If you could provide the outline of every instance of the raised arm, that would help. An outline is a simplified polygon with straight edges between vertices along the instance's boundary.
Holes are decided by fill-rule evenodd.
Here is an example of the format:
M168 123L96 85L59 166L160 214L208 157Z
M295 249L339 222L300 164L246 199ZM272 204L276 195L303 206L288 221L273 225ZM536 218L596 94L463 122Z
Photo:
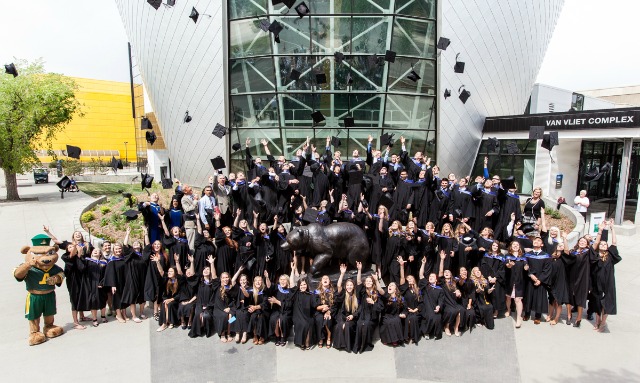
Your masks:
M165 216L164 214L158 213L158 216L162 224L162 226L165 236L170 237L171 235L169 229L167 228L165 220L164 221Z
M123 242L124 247L129 245L130 234L131 232L131 228L128 226L126 230L126 232Z
M541 232L547 232L548 230L547 231L546 217L544 209L541 209Z
M274 223L272 227L272 231L275 232L276 232L278 225L278 216L277 213L274 217Z
M265 139L261 139L261 144L263 145L265 153L268 155L271 155L270 151L268 147L268 141Z
M419 279L424 279L424 276L425 266L427 262L427 261L426 257L423 257L421 261L421 266L419 272Z
M160 261L160 257L159 255L155 255L152 257L152 261L156 263L156 266L159 273L162 278L164 275L164 271L162 265Z
M236 212L236 216L234 222L234 227L238 227L241 218L242 212L242 210L241 209L237 209Z
M397 260L400 265L400 285L406 284L405 283L404 266L405 262L401 256L399 256L398 255Z
M215 258L211 255L210 254L207 258L207 262L208 262L210 266L211 276L212 279L216 279L218 277L217 274L215 266Z
M358 286L359 285L362 284L361 276L362 268L362 263L360 262L356 262L357 272L356 282Z
M197 232L202 235L203 234L202 225L200 221L200 214L198 213L195 214L197 225Z
M254 228L258 228L258 221L259 213L255 211L253 213L253 226Z
M175 266L177 271L178 276L179 275L183 275L182 266L181 268L180 262L180 258L178 254L176 252L174 255Z
M54 243L59 245L62 244L62 241L58 240L56 236L51 233L48 226L44 225L43 226L43 230L51 239Z
M188 269L189 273L189 275L195 275L195 265L194 258L192 255L188 255L187 258L189 260L190 264Z
M597 253L598 252L599 244L601 241L602 233L605 228L606 228L607 221L602 221L599 226L599 230L597 234L597 236L592 246L593 250Z
M233 276L231 280L231 287L235 286L237 279L240 275L244 269L244 266L241 265Z
M341 293L342 289L342 286L343 278L347 270L347 265L345 264L340 264L340 274L339 278L337 282L337 292L340 293Z
M615 232L614 227L614 223L613 219L611 219L609 225L610 232L612 237L612 246L617 246L617 241Z
M148 229L149 228L145 225L142 226L143 234L143 239L144 245L143 247L150 244L150 242Z

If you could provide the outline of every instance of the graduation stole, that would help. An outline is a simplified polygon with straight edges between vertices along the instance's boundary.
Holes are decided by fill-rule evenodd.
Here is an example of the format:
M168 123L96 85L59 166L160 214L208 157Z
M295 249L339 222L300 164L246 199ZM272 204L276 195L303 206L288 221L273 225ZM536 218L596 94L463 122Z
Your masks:
M405 179L404 182L406 183L413 184L414 182L413 180L409 179Z
M96 264L101 265L106 265L107 263L107 261L101 260L96 260L92 258L85 258L89 261Z
M253 293L254 289L253 291L253 288L248 288L250 289L246 289L247 293ZM263 291L261 289L258 293L258 295L263 295Z
M513 198L518 199L519 199L519 196L517 194L509 192L507 192L506 195Z
M279 292L285 294L289 294L289 289L284 289L279 283L277 286Z
M442 289L441 287L436 284L429 284L429 288L430 287L434 289Z
M527 253L526 252L525 257L535 259L548 259L552 257L548 254L544 252L541 252L537 255L533 253Z
M435 232L435 236L440 238L444 238L451 239L453 238L447 236L436 233Z
M450 195L450 193L444 189L440 188L441 193L446 197L449 197Z
M285 240L286 240L286 236L285 236L282 234L278 232L279 233L277 233L280 239Z
M496 255L494 255L489 253L485 253L484 256L486 258L490 258L500 260L502 262L504 262L504 257Z
M526 259L523 255L523 257L516 257L512 255L507 255L504 257L506 261L515 261L513 262L522 261L526 261Z
M173 237L179 242L184 243L188 243L188 240L184 238L178 237Z
M482 193L489 195L491 195L495 196L496 194L496 193L490 190L488 192L486 189L482 189Z
M467 190L458 189L458 190L461 194L465 194L470 196L472 195L471 192L470 192Z

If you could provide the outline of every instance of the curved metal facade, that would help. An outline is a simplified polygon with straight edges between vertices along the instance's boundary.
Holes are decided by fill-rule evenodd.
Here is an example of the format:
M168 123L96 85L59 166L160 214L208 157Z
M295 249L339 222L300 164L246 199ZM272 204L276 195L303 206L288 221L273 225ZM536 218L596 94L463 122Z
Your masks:
M328 135L339 135L343 140L343 155L361 147L369 134L376 136L384 130L392 130L410 137L410 151L425 150L432 156L437 149L437 158L443 172L469 173L480 143L485 116L523 113L563 4L563 0L520 1L478 0L307 0L313 16L299 19L293 8L288 14L282 4L273 7L270 0L229 0L220 2L189 0L177 1L175 7L155 9L145 1L115 0L134 50L147 91L169 149L173 173L185 182L204 183L212 170L209 160L218 154L228 159L227 145L250 138L254 146L261 137L269 140L272 154L290 156L309 134L318 144ZM279 45L273 41L273 35L258 28L261 19L283 24ZM449 48L438 55L434 48L436 18L440 35L452 39ZM211 135L214 124L225 123L234 127L228 139L220 140ZM378 66L372 54L383 56L386 50L397 51L396 62ZM412 63L423 80L418 83L405 79ZM315 110L321 111L327 120L314 126L309 115ZM465 105L456 96L461 85L472 94ZM463 74L453 72L456 53L466 66ZM348 115L354 116L356 126L345 130L343 118ZM201 13L197 23L188 18L193 6ZM336 51L344 53L347 58L339 65L333 56ZM181 122L187 109L194 118L190 124ZM325 73L327 84L319 84L315 73ZM302 74L297 82L289 79L294 68ZM348 73L355 80L351 87L345 86ZM452 97L444 100L444 88L452 90ZM232 155L232 162L238 168L242 164Z

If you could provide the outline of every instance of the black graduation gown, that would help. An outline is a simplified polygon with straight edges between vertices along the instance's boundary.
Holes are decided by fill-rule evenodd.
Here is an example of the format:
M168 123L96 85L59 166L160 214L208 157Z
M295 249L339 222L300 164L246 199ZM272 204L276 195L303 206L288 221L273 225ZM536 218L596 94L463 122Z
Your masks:
M358 352L371 351L373 348L373 334L379 320L379 316L382 309L382 302L379 298L374 301L374 303L368 303L366 299L367 295L366 289L363 284L357 286L356 291L359 301L358 316L355 339L353 347L353 352L358 353Z
M106 287L116 287L116 291L112 299L112 307L115 309L125 309L129 303L123 300L123 295L125 291L125 287L127 282L127 265L124 257L118 258L115 257L110 260L105 269L104 281L103 286Z
M593 250L589 248L586 248L581 251L572 251L570 254L575 260L569 268L568 281L570 300L570 305L586 308L587 298L591 288L590 277L590 254Z
M472 224L474 216L474 210L473 197L470 191L466 187L463 191L459 187L455 187L451 193L450 203L448 213L453 215L454 219L461 218L459 219L467 218L470 225Z
M430 184L424 181L425 180L420 180L414 184L415 186L413 191L414 195L414 202L413 211L417 218L417 223L418 227L424 227L430 218L429 212L430 214L431 201L433 197L433 193L430 187Z
M444 327L454 332L459 329L454 328L458 314L463 315L464 309L456 297L455 292L458 288L455 280L452 280L451 285L447 285L445 278L441 276L439 283L442 288L444 305L442 318Z
M330 185L329 178L319 169L314 172L313 178L313 197L310 206L320 206L320 202L324 200L329 201L329 193Z
M457 260L454 258L458 248L458 242L457 238L449 237L438 234L436 234L437 249L433 271L437 273L439 271L440 265L443 261L440 257L440 251L445 251L446 257L444 260L444 266L443 270L449 270L453 272L457 269ZM454 256L452 258L452 252Z
M398 315L403 314L407 315L403 297L395 298L390 297L388 293L385 294L380 296L382 307L381 319L379 332L381 341L384 344L391 344L403 342L404 338L403 319Z
M476 232L481 232L484 227L495 228L495 223L499 216L500 208L498 202L496 193L492 191L488 191L475 184L471 191L474 196L475 212L475 218L473 227ZM490 216L486 216L485 214L492 210L494 213Z
M384 254L381 264L381 270L383 278L388 274L391 282L399 282L400 274L399 264L396 259L397 256L404 256L404 245L403 247L404 236L400 234L393 234L387 238Z
M86 302L88 297L82 297L82 273L78 270L78 266L76 259L81 255L79 254L72 258L69 256L69 252L65 252L61 258L65 264L64 269L64 274L66 281L66 285L69 293L69 297L71 305L71 310L76 311L80 310L78 307L81 302Z
M427 258L427 263L425 267L425 275L439 271L435 267L437 266L439 261L438 250L438 237L436 233L429 235L427 231L421 228L418 232L420 238L419 245L420 243L419 259L420 263L423 256Z
M166 248L169 255L170 266L175 267L175 262L174 255L177 254L179 255L180 264L183 269L189 268L188 261L189 249L188 245L188 241L184 238L178 238L171 236L170 237L164 236L163 240L163 244Z
M439 340L442 336L442 314L444 307L444 293L441 287L436 285L430 285L427 279L424 278L419 280L419 287L422 293L423 298L422 303L422 307L420 311L424 319L422 325L422 333L429 337L434 337ZM437 313L434 311L438 305L440 308Z
M217 333L220 337L223 333L226 335L230 335L227 333L229 322L229 315L234 316L236 309L235 302L237 298L238 290L239 290L238 285L232 287L226 286L224 296L221 293L221 283L219 278L215 278L212 282L214 292L213 305L213 332ZM228 308L230 309L228 314L224 310Z
M543 249L546 253L551 254L555 253L555 251L559 242L555 239L554 238L550 238L549 233L548 231L541 231L540 233L543 240Z
M524 301L525 305L525 312L535 311L537 316L548 311L548 301L547 290L550 286L550 278L552 270L551 259L550 255L542 251L537 255L532 252L525 254L529 266L528 275L535 275L541 281L540 285L535 286L531 277L527 277L527 281Z
M156 262L150 262L146 265L148 266L144 285L144 297L145 301L160 303L162 299L162 277L158 271ZM161 263L162 269L166 271L170 266L168 255L165 259L164 254L160 254L159 262ZM147 245L143 250L143 254L148 254L150 258L153 253L151 245Z
M314 333L316 341L322 341L326 339L327 335L325 327L332 331L335 323L335 318L337 310L336 304L337 292L325 291L324 299L317 288L313 293L314 297ZM325 304L329 307L328 311L330 315L329 319L324 318L326 312L318 311L317 308ZM294 321L294 330L295 328L295 319Z
M275 272L275 264L274 253L275 251L269 235L261 235L258 229L254 229L254 234L255 240L254 242L255 246L256 262L254 266L254 275L263 275L266 269L269 273L270 278L272 278Z
M567 274L567 268L575 262L575 256L568 255L563 252L559 258L552 258L552 268L550 280L549 299L549 303L557 303L561 305L570 303L570 299L569 292Z
M200 282L197 293L194 316L192 322L192 327L188 334L191 338L204 336L208 337L212 336L214 332L213 319L213 315L214 297L216 293L216 289L212 281L206 282L203 278Z
M501 313L507 310L505 298L506 290L506 279L504 263L504 258L500 255L493 255L486 252L480 263L480 268L484 277L488 279L490 277L495 277L496 281L493 292L491 294L491 302L495 312Z
M461 297L459 302L463 309L461 313L460 329L463 330L469 329L470 331L474 327L476 322L475 307L475 301L476 297L475 292L475 287L472 281L468 279L457 279L456 282L461 293ZM469 301L471 301L471 305L469 308Z
M368 236L371 242L371 262L376 265L381 265L383 261L387 261L384 256L388 238L388 220L384 219L381 232L379 228L380 217L376 215L372 215L373 219L368 221Z
M395 184L391 176L388 175L384 176L378 175L380 176L374 176L372 182L372 188L371 192L369 196L369 203L370 207L369 211L376 212L378 208L380 197L383 195L385 195L393 200L393 195L395 188Z
M395 192L392 199L393 203L390 213L391 220L400 220L404 225L408 217L408 213L405 207L410 204L413 205L414 195L414 181L408 178L406 181L399 180L397 184Z
M505 242L509 237L507 231L507 227L511 220L511 214L515 212L515 222L521 222L522 215L519 195L505 191L502 189L498 189L498 200L500 207L500 212L496 224L494 235L497 240ZM547 250L548 254L552 252Z
M406 317L404 321L404 340L412 340L416 345L422 337L421 324L422 326L422 316L420 312L422 297L422 290L418 289L417 295L409 286L406 282L398 287L403 295L406 311ZM413 310L418 308L418 312L410 312L409 309Z
M617 315L616 289L615 282L615 265L622 260L615 245L611 245L608 249L608 254L606 260L602 260L597 252L592 251L590 260L593 266L593 280L592 287L595 298L595 311L599 313L604 310L604 313L610 315Z
M306 347L307 343L307 338L309 338L309 346L313 345L316 341L314 327L314 316L316 312L316 299L313 293L299 291L297 287L292 289L293 293L292 300L292 319L294 331L294 344L299 347Z
M330 189L333 189L334 205L336 209L337 209L342 197L342 194L344 194L347 187L345 182L345 178L342 173L336 173L332 171L328 175L328 180Z
M437 230L440 230L445 220L448 220L449 211L450 191L439 187L434 191L429 210L429 221L436 225Z
M207 240L204 236L197 232L196 232L195 236L194 245L194 253L193 257L194 261L194 269L196 273L200 276L202 276L202 272L204 268L209 266L207 259L209 255L216 256L216 250L211 240ZM232 266L230 270L218 269L218 263L216 265L216 271L221 273L225 271L229 272L234 270ZM218 254L217 258L217 262L220 262L219 260L220 256ZM233 262L231 265L233 266Z
M340 350L344 350L350 353L355 350L355 344L356 330L359 312L359 305L357 309L348 310L345 298L347 294L344 289L340 294L337 295L335 303L338 308L336 311L336 324L332 331L333 343L332 341L333 348ZM357 302L358 300L357 289L353 293ZM353 315L353 320L347 320L348 315Z
M149 260L149 255L146 253L137 253L131 247L127 247L126 250L125 262L127 270L127 279L122 297L123 302L130 304L140 304L145 303L144 289Z
M107 288L101 287L107 262L103 260L97 260L90 258L81 259L75 256L77 270L81 273L82 278L81 283L81 289L80 300L77 307L78 311L99 310L105 308L107 300Z
M493 294L489 292L491 286L485 278L485 284L474 282L475 294L476 300L475 298L476 319L479 323L483 323L487 329L494 329L494 321L493 314L494 308L491 303Z
M181 323L178 314L178 308L180 304L180 297L183 285L187 283L186 278L181 275L176 275L175 278L177 282L177 287L174 292L172 289L167 289L167 284L169 283L169 279L166 270L163 278L162 276L161 287L161 300L159 320L159 325L172 325L177 326ZM165 308L164 301L174 298ZM168 322L167 319L167 311L168 309Z
M351 170L346 172L347 188L346 192L348 205L350 210L356 211L360 202L360 196L362 192L362 187L361 183L351 184L350 179L359 177L358 173L361 174L364 172L357 170Z
M281 305L267 303L267 309L269 312L269 337L275 336L275 331L278 321L280 322L280 329L281 337L286 340L288 338L292 323L293 297L295 290L281 288L280 284L274 283L270 288L266 289L269 297L274 297L280 301Z
M528 272L524 270L524 266L527 265L527 258L523 256L521 257L516 257L510 254L505 256L505 294L511 297L515 288L515 293L514 297L523 299L525 291L528 277ZM507 265L509 262L513 262L512 266Z

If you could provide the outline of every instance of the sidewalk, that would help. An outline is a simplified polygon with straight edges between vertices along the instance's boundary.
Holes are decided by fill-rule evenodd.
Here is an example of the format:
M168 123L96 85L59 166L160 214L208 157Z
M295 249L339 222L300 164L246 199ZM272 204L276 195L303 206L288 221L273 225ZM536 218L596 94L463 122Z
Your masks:
M0 224L4 253L0 260L0 287L3 292L0 298L0 304L3 309L4 334L0 343L0 352L2 356L4 381L28 381L69 382L89 380L93 382L108 382L120 377L127 381L150 382L149 320L137 325L132 322L120 324L110 317L110 322L95 328L91 327L91 322L83 322L89 327L82 331L73 329L67 289L65 284L56 289L57 307L56 323L65 329L65 334L41 345L30 347L27 342L29 330L27 321L24 317L25 285L12 277L12 270L23 262L24 256L19 252L22 246L31 244L30 238L42 231L43 224L49 226L52 232L61 239L70 239L74 227L71 216L78 210L94 199L82 193L66 193L62 200L54 181L47 184L34 185L32 178L19 177L18 183L21 197L38 197L38 201L7 203L0 203ZM5 188L0 188L0 199L6 196ZM65 267L60 259L57 265ZM43 366L34 368L36 362ZM57 374L51 371L60 370Z

